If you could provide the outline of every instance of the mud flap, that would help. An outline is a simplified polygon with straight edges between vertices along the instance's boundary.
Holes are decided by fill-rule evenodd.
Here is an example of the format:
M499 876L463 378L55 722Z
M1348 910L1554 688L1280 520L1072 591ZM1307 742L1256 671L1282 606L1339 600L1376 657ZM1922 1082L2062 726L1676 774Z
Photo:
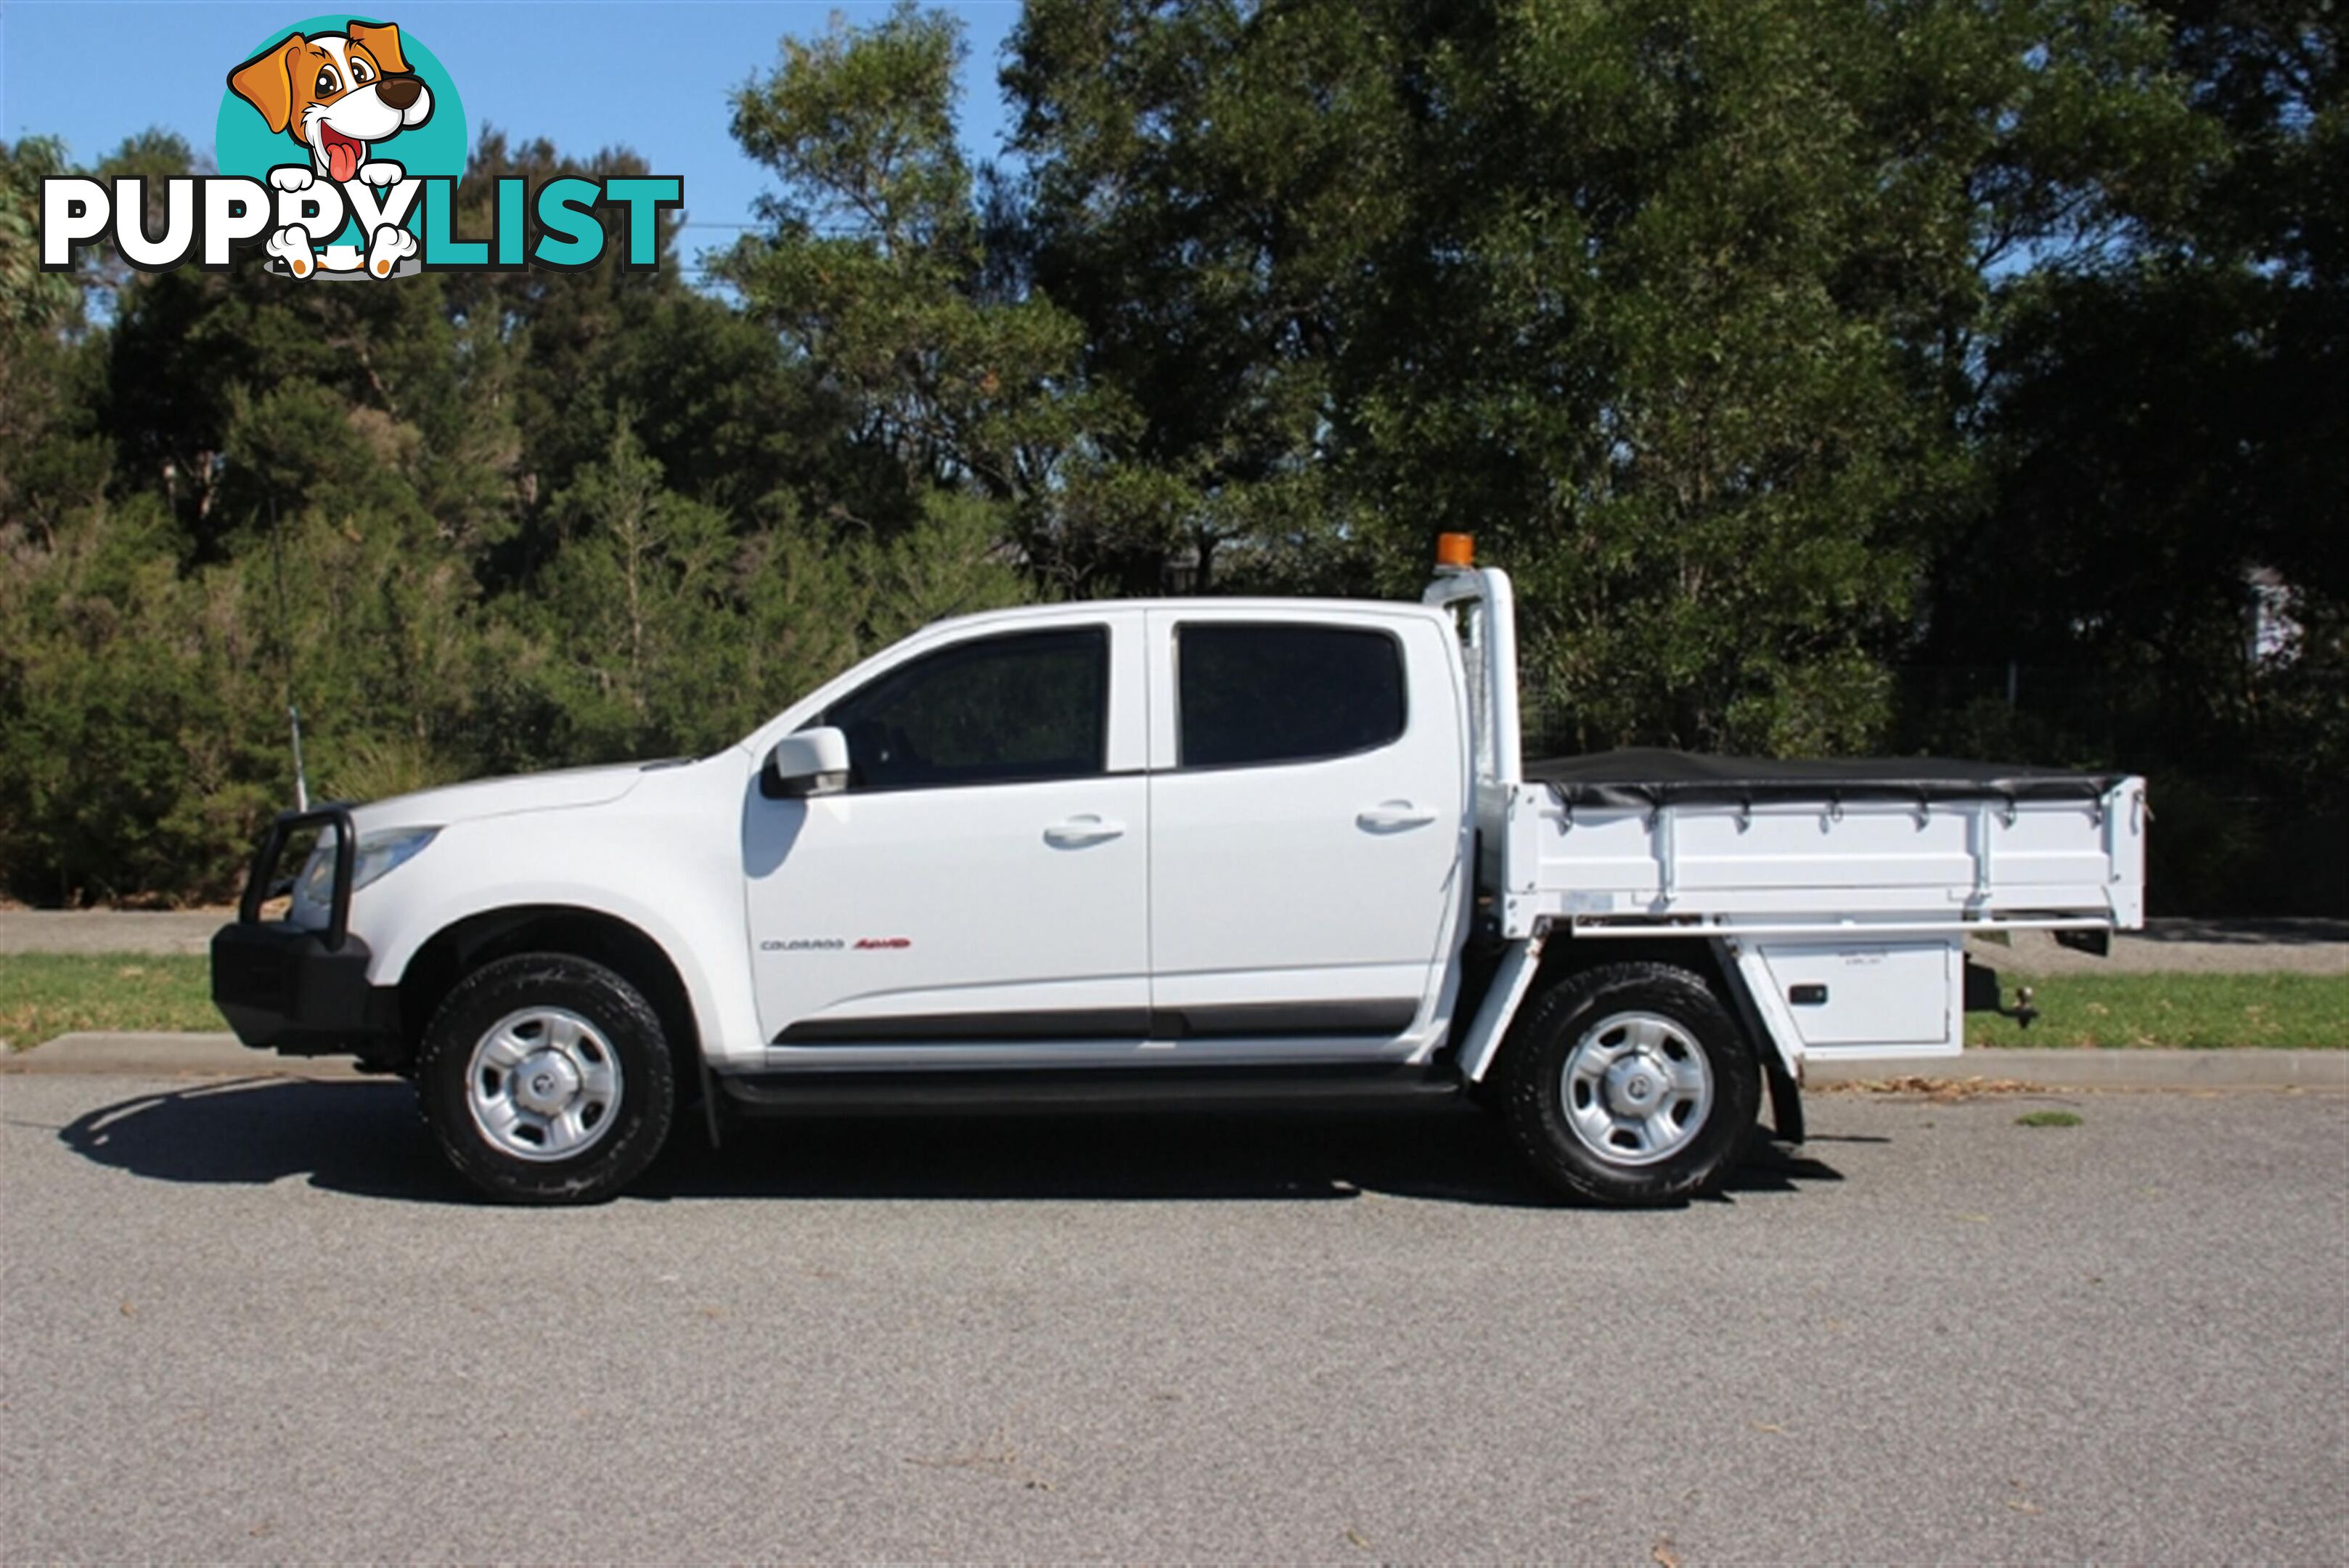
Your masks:
M1773 1127L1772 1141L1793 1144L1805 1142L1806 1124L1799 1086L1773 1050L1759 1052L1764 1068L1771 1105Z
M1759 952L1740 943L1715 938L1713 943L1714 956L1764 1071L1771 1103L1771 1141L1794 1144L1804 1142L1806 1127L1799 1085L1788 1064L1797 1033L1777 1003ZM1764 1012L1763 1001L1769 1001L1773 1016Z
M695 1054L709 1149L714 1153L721 1148L720 1097L714 1075L704 1054L697 1050Z

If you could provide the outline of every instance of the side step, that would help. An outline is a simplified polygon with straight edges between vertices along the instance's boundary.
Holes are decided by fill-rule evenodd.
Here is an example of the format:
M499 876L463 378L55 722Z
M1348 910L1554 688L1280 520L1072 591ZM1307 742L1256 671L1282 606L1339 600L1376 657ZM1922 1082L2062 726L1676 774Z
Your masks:
M1158 1108L1305 1109L1439 1101L1457 1096L1463 1086L1448 1063L1434 1066L1381 1064L1365 1066L802 1071L717 1075L715 1084L736 1109L751 1116L847 1115L872 1113L991 1113Z

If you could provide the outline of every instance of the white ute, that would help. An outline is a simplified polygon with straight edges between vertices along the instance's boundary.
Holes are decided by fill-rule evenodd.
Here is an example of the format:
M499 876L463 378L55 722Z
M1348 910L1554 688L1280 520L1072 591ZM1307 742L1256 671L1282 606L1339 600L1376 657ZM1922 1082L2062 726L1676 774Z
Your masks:
M1453 535L1423 604L1220 599L1067 604L971 616L931 626L827 683L736 745L708 758L495 780L281 817L261 845L239 915L213 941L214 997L247 1044L299 1055L343 1052L411 1078L448 1158L481 1191L510 1201L595 1201L625 1189L682 1123L843 1106L1340 1100L1376 1094L1470 1095L1493 1107L1535 1167L1564 1192L1620 1204L1677 1200L1717 1180L1769 1097L1777 1137L1798 1140L1806 1062L1952 1056L1969 1004L1998 1006L1997 979L1964 959L1968 934L2031 927L2088 948L2143 921L2143 781L1930 760L1765 763L1635 751L1527 764L1520 759L1512 590Z

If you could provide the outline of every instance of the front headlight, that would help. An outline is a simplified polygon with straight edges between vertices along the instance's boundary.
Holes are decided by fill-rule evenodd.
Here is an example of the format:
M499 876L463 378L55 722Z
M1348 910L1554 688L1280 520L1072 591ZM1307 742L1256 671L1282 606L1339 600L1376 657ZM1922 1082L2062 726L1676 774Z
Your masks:
M440 830L438 826L386 830L361 836L355 846L351 891L357 893L426 848ZM297 888L297 902L321 908L330 902L336 858L332 835L323 836L305 865Z

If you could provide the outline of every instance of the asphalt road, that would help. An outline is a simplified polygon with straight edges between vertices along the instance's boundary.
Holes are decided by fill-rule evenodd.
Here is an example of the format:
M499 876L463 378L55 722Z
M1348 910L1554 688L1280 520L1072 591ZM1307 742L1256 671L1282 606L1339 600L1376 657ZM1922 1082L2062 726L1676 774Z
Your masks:
M438 1170L398 1086L282 1080L242 1086L19 1075L0 1086L0 1558L168 1560L895 1558L1710 1561L2343 1561L2349 1532L2349 1095L2078 1095L2079 1127L2018 1127L2040 1100L1817 1096L1804 1157L1746 1171L1726 1199L1650 1214L1553 1208L1526 1186L1473 1117L864 1123L772 1128L756 1147L665 1165L647 1195L594 1210L523 1212L469 1206Z

